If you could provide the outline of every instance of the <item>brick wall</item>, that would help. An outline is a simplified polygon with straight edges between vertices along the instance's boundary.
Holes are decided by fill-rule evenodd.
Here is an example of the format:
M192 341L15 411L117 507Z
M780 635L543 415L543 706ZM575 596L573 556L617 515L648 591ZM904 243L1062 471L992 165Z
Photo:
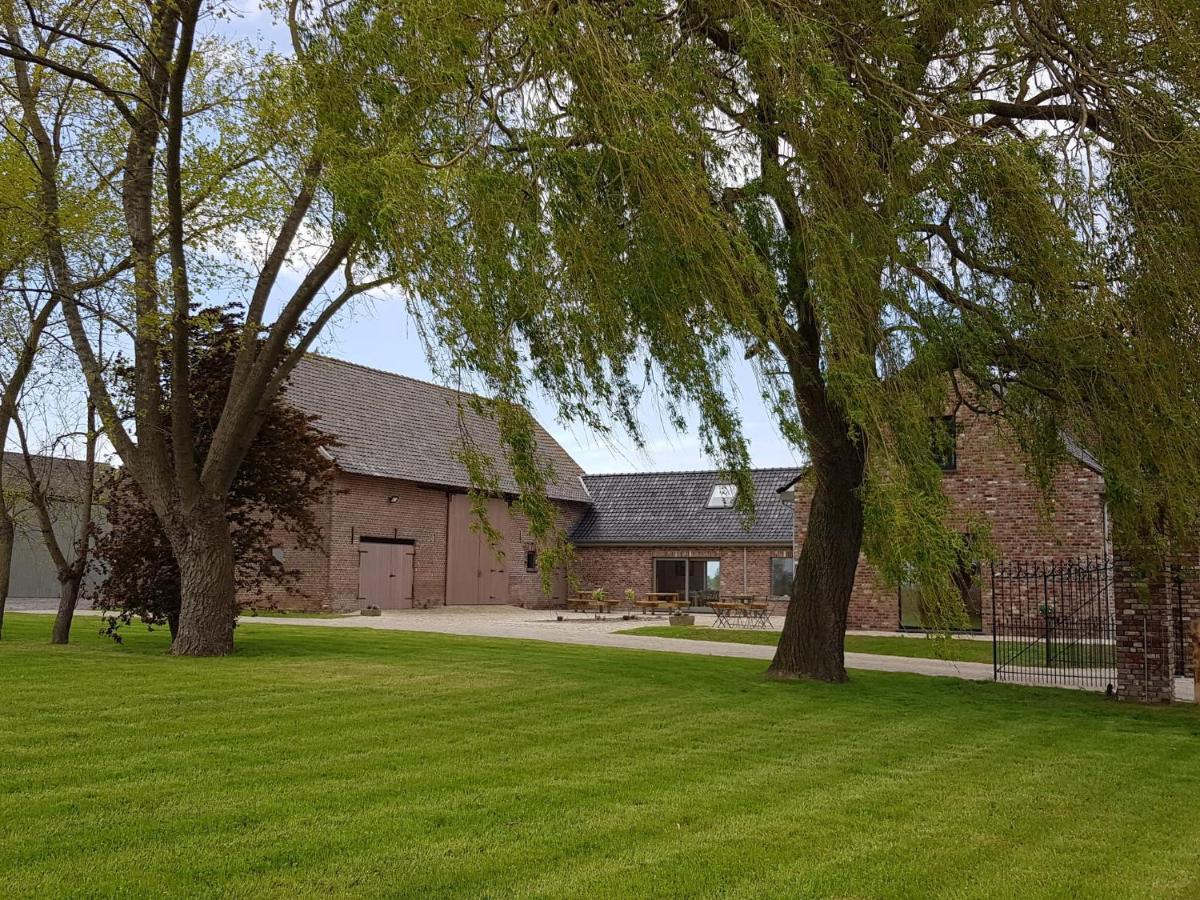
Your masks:
M366 536L408 539L414 541L414 606L439 605L446 603L447 523L449 493L399 480L339 473L317 516L323 530L322 547L315 551L302 551L283 533L278 544L284 555L284 565L301 573L300 581L286 588L273 587L259 598L244 593L239 600L284 609L324 609L353 611L358 609L359 537ZM525 572L525 550L535 548L525 519L515 513L501 548L510 574L510 602L523 605L550 605L554 598L543 593L539 574ZM559 525L569 532L585 510L582 504L563 504L560 509ZM565 593L565 576L558 579L559 593Z
M239 603L268 608L315 610L325 608L329 590L330 523L333 504L333 492L326 493L314 511L316 522L321 531L319 548L304 550L297 548L294 537L278 528L273 537L273 546L283 553L283 566L298 573L298 580L283 586L273 584L264 586L262 593L240 591L237 598Z
M1041 492L1026 470L1023 456L989 417L978 417L962 406L957 413L956 468L944 474L943 487L952 505L955 525L966 532L986 523L998 559L1049 560L1106 553L1106 527L1102 477L1088 467L1071 459L1055 478L1053 500L1045 517ZM864 557L860 559L849 611L849 624L852 629L893 630L900 627L898 588L887 585ZM797 484L794 537L797 554L806 532L812 490ZM985 576L982 585L985 630L990 628L990 582Z
M511 510L512 526L509 530L505 551L510 583L510 604L533 608L561 605L568 589L566 572L560 571L552 576L550 593L544 592L541 575L537 572L529 572L526 568L526 553L537 549L526 519L516 510ZM568 535L578 523L587 508L583 503L560 503L557 525Z
M1115 560L1113 588L1116 622L1117 694L1120 699L1149 703L1165 703L1174 700L1174 674L1170 579L1160 571L1148 578L1141 576L1127 559L1119 557Z
M444 601L445 587L447 506L447 492L419 486L407 481L356 475L339 474L331 518L330 545L329 607L335 609L358 609L359 536L411 539L414 543L413 605L439 604Z
M584 545L578 547L574 575L581 589L603 588L612 596L621 596L628 587L641 595L653 590L653 560L661 558L720 559L720 590L730 593L747 593L765 597L770 592L771 558L791 556L791 546L747 546L671 547Z

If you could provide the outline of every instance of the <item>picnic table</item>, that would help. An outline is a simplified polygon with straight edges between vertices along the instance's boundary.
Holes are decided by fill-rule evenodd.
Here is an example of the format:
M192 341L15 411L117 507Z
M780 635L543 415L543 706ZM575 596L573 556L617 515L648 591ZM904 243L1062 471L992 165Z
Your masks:
M601 615L611 613L621 605L621 599L611 599L604 595L597 597L595 591L584 591L580 590L574 598L567 598L566 603L568 609L583 612L593 612L596 618L600 618Z
M634 602L637 607L657 615L659 609L664 607L673 608L679 608L682 604L677 592L650 592L645 595L645 599Z

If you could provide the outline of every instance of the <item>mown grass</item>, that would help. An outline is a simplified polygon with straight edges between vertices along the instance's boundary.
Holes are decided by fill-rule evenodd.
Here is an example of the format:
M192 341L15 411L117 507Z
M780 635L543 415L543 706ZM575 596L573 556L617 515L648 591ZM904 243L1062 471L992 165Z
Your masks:
M267 607L247 607L239 614L243 617L250 618L262 617L277 618L343 618L353 614L347 613L318 610L314 611L306 610L288 610L274 609Z
M939 658L953 661L993 663L993 648L991 642L965 639L925 637L901 637L846 635L844 649L853 652L923 658ZM645 626L621 632L637 635L772 646L778 642L779 633L775 631L732 629L689 626Z
M881 655L993 664L993 642L930 635L921 637L897 637L862 635L846 635L844 647L846 651ZM1036 638L1018 642L1001 642L1001 657L1020 665L1066 668L1090 668L1116 665L1112 645L1065 645L1061 642L1054 644L1051 658L1047 661L1045 645ZM626 634L694 640L773 646L777 644L779 636L777 631L717 628L694 626L645 626L619 632Z
M201 660L168 658L164 634L130 630L121 648L94 635L94 623L80 620L71 647L48 646L49 617L11 615L0 648L0 892L6 897L89 896L487 896L491 897L1104 896L1194 897L1200 894L1200 716L1195 708L1141 709L1082 693L859 671L849 685L771 683L758 661L424 634L270 625L242 625L235 657Z

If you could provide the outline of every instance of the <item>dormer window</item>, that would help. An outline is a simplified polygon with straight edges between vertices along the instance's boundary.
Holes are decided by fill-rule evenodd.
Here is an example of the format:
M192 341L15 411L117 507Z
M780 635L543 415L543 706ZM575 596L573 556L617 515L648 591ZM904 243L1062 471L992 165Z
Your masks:
M713 488L707 503L707 508L714 509L725 509L734 507L737 496L737 485L733 484L717 484Z

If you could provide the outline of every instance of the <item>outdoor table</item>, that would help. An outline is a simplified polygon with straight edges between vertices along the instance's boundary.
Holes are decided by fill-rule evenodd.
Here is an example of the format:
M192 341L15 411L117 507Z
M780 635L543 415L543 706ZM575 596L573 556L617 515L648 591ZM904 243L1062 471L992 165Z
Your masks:
M584 611L590 608L594 601L592 597L584 592L579 592L578 596L574 598L568 598L565 603L569 609L580 611Z
M635 605L644 610L647 610L656 615L659 609L665 606L669 606L672 601L678 601L678 594L675 592L650 592L645 595L645 599L636 601Z
M747 625L752 628L767 629L773 628L773 623L770 614L770 603L765 600L752 600L746 606Z
M740 616L744 604L724 600L726 601L712 601L709 605L716 615L715 628L727 627L732 628L737 624L734 620L735 616Z

